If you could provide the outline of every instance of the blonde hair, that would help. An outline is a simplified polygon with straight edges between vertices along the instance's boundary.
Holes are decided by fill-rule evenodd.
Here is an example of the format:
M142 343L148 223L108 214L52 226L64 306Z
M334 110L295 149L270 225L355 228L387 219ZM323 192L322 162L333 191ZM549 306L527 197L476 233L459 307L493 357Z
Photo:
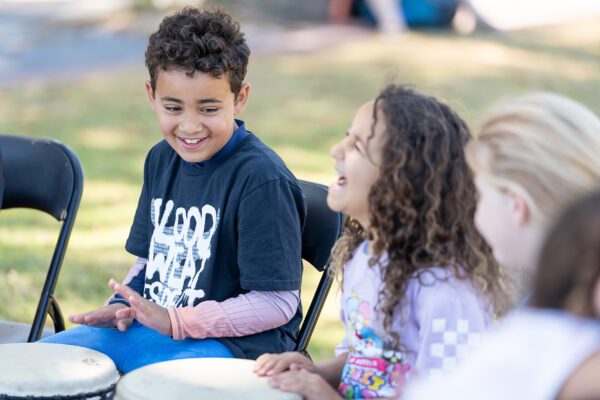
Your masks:
M579 103L559 95L548 93L533 93L518 98L513 101L497 107L488 115L478 133L467 145L467 160L473 171L500 189L514 191L523 196L532 214L547 222L555 217L567 203L582 195L592 192L600 183L600 119L591 111Z

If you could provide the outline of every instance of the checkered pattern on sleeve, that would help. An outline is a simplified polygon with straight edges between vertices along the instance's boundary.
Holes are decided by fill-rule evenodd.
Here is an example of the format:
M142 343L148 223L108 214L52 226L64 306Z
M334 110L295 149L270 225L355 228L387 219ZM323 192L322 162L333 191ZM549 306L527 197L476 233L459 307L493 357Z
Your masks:
M457 363L466 358L475 348L479 346L481 337L480 327L474 332L470 330L469 320L465 319L461 319L450 321L444 318L438 318L431 321L429 350L432 366L429 370L429 374L432 376L440 375L456 368Z

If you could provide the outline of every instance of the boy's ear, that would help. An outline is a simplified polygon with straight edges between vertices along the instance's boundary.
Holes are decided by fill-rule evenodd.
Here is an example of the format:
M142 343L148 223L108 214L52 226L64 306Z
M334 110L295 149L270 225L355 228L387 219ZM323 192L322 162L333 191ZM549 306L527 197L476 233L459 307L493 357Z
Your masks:
M244 83L241 88L235 99L234 104L234 115L236 115L241 114L244 110L247 103L250 89L250 85L248 83Z
M512 203L512 207L513 221L516 226L521 226L525 224L529 220L530 216L530 211L527 203L522 195L512 190L508 190L508 193L511 199Z
M151 85L151 83L148 79L145 83L145 86L150 104L151 109L156 112L156 104L155 95Z

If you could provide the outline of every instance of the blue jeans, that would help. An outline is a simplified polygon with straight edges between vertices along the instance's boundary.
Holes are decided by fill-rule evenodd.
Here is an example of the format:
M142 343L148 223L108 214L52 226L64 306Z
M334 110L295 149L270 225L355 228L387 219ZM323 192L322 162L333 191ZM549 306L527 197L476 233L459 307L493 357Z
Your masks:
M72 328L44 338L40 342L81 346L95 350L105 354L112 359L118 370L126 373L143 366L158 362L178 359L214 357L225 358L235 358L230 350L224 345L213 339L195 339L187 338L183 340L174 340L170 337L165 336L134 321L131 327L124 332L115 329L90 327L83 325Z

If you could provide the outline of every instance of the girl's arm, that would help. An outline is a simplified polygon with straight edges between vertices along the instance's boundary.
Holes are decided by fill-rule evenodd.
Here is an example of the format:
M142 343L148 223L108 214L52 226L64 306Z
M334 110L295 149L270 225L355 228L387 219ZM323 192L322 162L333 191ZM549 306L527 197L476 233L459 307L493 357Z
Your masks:
M340 381L342 370L345 364L348 353L342 353L335 358L318 363L307 368L303 367L301 363L290 365L289 370L273 375L269 379L270 386L285 391L300 393L305 400L336 400L342 398L337 391ZM276 357L289 357L293 355L291 352L280 355L269 355ZM295 357L303 357L297 353Z
M333 389L337 389L341 378L341 374L347 358L348 353L343 353L332 359L315 364L307 357L298 352L293 351L277 354L264 354L257 358L254 370L259 376L269 376L274 378L276 383L279 378L275 379L279 375L289 372L297 372L303 370L318 375ZM285 380L286 378L280 378Z
M348 353L343 353L332 359L323 361L316 364L321 376L336 390L339 385L343 368L345 364L347 359Z
M557 397L558 400L569 399L587 399L600 398L600 382L598 379L598 371L600 371L600 352L597 352L580 365L568 379L562 387Z

